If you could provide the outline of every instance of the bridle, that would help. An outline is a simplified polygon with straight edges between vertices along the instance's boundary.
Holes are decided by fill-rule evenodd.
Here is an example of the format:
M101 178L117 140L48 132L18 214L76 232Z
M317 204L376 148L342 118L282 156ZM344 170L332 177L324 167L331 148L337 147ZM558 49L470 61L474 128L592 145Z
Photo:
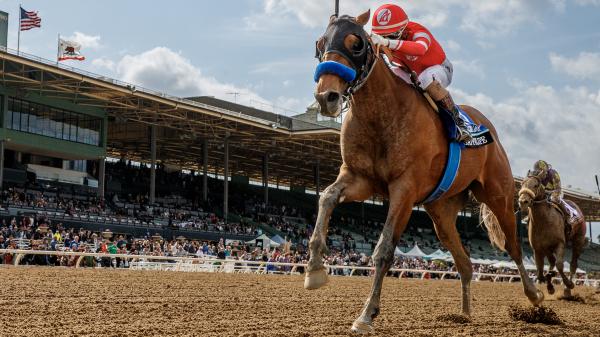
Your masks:
M533 203L539 203L547 201L543 197L544 193L540 193L543 186L541 183L541 179L537 176L533 175L529 175L528 174L527 179L533 179L537 180L538 184L537 190L533 190L527 187L522 186L518 194L520 198L523 195L527 195L531 198Z
M323 74L331 74L336 75L343 79L348 85L345 91L342 95L346 103L350 97L364 86L372 73L379 58L379 47L374 48L370 39L362 27L353 20L355 19L348 16L342 16L331 23L322 38L330 38L326 43L323 49L319 48L318 41L316 47L316 52L315 56L320 62L316 69L314 78L316 83ZM363 47L358 50L349 50L345 47L343 39L332 40L331 38L334 33L345 37L352 34L359 38ZM323 61L324 57L331 53L339 55L351 64L351 68L341 63L333 61Z

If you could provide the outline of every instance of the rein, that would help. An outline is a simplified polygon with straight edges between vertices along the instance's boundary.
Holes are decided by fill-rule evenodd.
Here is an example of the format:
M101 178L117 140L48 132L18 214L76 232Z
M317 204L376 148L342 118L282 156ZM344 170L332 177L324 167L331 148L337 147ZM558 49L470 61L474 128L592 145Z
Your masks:
M369 54L369 56L374 57L374 58L373 62L369 65L367 67L368 70L365 75L364 71L363 73L364 74L353 86L349 86L347 92L350 96L355 93L363 87L366 83L375 68L376 65L379 59L380 50L380 46L378 45L375 50L373 54ZM371 46L368 50L373 50Z
M540 199L536 199L537 195L536 191L526 187L522 187L519 191L518 196L521 197L522 195L526 195L530 197L532 200L532 204L538 204L547 202L548 201L544 198ZM529 178L540 180L538 178L534 176L530 176Z

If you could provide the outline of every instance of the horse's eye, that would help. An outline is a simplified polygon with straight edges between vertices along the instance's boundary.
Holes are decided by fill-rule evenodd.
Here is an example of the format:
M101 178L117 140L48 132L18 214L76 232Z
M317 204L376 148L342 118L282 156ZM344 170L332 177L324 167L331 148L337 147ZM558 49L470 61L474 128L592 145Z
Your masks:
M363 50L364 44L363 40L360 38L359 38L353 43L352 47L352 51L355 52L360 52Z

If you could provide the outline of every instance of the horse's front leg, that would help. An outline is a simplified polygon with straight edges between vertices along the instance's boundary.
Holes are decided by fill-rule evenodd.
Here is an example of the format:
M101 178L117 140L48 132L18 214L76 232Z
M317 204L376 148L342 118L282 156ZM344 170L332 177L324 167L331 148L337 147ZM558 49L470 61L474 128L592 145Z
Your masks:
M564 272L564 246L561 242L557 247L555 251L556 255L556 266L557 270L561 277L565 287L565 290L567 290L567 294L565 294L565 296L569 296L570 294L570 290L574 288L574 284L569 277L568 278Z
M406 198L411 195L403 186L393 186L391 185L389 189L390 193L390 204L387 219L372 257L374 262L375 270L375 274L370 295L367 300L360 315L354 322L352 327L352 331L358 333L367 333L373 330L372 323L374 318L379 314L380 308L380 297L383 280L388 271L393 263L394 253L395 248L408 222L414 201Z
M307 289L317 289L324 285L327 281L327 273L323 263L323 257L327 251L326 241L329 222L333 210L338 204L343 202L360 201L367 199L372 195L372 189L367 179L353 173L347 168L343 166L335 182L324 190L319 200L319 208L315 227L310 240L309 245L310 257L306 271L304 287Z
M545 282L544 269L544 255L539 252L534 250L534 257L536 266L537 274L537 282L541 284Z

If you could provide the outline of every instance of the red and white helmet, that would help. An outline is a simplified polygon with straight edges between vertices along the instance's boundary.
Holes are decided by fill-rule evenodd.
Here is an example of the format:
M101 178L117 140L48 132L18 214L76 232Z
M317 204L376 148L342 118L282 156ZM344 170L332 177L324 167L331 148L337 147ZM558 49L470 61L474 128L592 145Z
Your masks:
M392 4L384 4L375 10L372 20L372 32L379 35L385 35L404 30L409 21L408 17L404 10L399 6Z

